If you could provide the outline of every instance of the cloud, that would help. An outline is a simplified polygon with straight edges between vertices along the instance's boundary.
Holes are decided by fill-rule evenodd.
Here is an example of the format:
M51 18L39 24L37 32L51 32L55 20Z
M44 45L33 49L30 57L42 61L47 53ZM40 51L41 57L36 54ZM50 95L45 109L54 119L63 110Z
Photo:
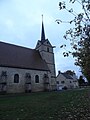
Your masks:
M63 24L57 25L55 21L58 18L65 20L72 19L72 14L71 16L64 11L65 12L61 12L60 13L58 4L60 0L39 0L35 1L37 0L30 1L32 0L2 0L4 1L0 1L0 38L3 42L4 41L15 44L28 47L33 48L40 37L41 33L41 24L42 18L41 16L43 13L44 17L44 23L46 38L49 38L50 42L54 45L56 46L55 53L56 66L57 70L59 70L63 71L67 69L76 69L73 64L73 59L69 58L64 58L62 54L63 51L61 50L59 46L64 43L66 43L68 44L68 48L70 47L68 43L64 39L63 41L63 36L67 28L72 27L68 24ZM69 8L71 7L70 5Z
M11 19L7 19L6 23L5 23L9 30L10 28L11 30L14 28L14 24L12 20Z

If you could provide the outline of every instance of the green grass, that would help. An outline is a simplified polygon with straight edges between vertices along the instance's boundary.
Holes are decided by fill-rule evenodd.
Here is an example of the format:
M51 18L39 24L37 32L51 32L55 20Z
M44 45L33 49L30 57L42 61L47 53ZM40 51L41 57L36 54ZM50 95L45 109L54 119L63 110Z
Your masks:
M55 92L42 92L38 93L24 94L18 94L12 95L14 94L4 95L0 95L0 120L90 120L90 89L84 89L80 90L65 91Z

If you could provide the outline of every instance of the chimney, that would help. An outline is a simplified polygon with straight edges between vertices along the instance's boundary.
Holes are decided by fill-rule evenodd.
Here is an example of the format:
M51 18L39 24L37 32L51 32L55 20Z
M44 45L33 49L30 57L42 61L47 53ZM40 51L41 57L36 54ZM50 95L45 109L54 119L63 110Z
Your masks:
M58 74L62 73L60 72L62 71L58 71Z

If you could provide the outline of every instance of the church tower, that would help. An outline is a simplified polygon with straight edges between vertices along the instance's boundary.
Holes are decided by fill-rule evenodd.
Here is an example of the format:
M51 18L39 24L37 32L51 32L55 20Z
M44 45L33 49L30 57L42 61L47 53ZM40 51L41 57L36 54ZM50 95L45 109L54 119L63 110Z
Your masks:
M45 38L45 34L43 20L43 14L42 16L42 23L41 36L41 40L38 40L36 47L36 50L40 50L39 51L41 55L42 59L44 59L47 64L48 67L50 71L50 85L52 90L55 90L56 88L56 77L55 64L54 55L53 48L54 48L51 44L49 40Z

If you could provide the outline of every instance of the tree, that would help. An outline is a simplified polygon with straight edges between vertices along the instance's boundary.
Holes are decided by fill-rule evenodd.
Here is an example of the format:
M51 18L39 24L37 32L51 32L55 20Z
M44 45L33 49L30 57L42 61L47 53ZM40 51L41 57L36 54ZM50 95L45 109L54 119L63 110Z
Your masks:
M79 86L81 86L85 85L85 79L84 81L83 76L80 76L78 80L79 84Z
M63 37L65 38L65 39L70 41L70 46L71 44L72 51L67 51L63 52L64 57L71 55L74 57L75 57L75 65L80 66L82 72L87 79L90 85L90 0L69 0L70 3L75 4L73 3L78 2L82 7L82 13L76 13L73 8L69 9L68 10L65 2L59 2L59 6L60 10L64 10L63 9L74 15L74 19L69 21L63 21L59 19L55 21L59 24L63 22L68 22L70 24L74 23L74 27L69 29L69 31L68 29ZM63 45L61 45L60 48L67 47L65 44Z
M71 75L71 76L75 75L75 72L70 70L68 70L64 73Z

